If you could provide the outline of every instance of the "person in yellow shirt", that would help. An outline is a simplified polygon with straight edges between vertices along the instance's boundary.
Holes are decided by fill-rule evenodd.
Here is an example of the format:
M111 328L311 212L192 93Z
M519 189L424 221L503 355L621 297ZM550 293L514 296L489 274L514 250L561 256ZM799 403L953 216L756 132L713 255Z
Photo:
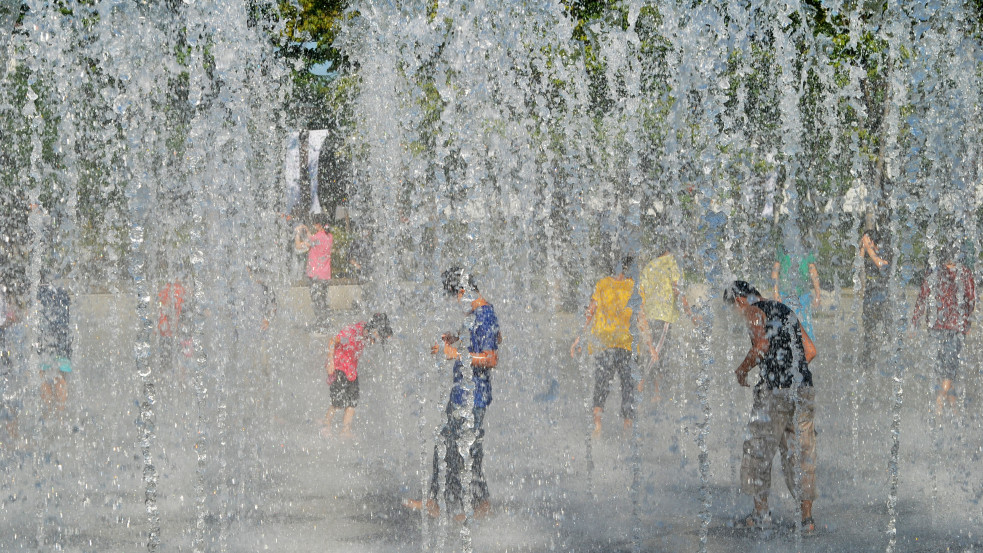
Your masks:
M642 313L645 324L640 324L644 340L651 360L647 365L648 371L644 371L639 381L638 392L643 392L646 372L650 372L653 385L655 402L660 399L658 375L664 365L665 353L665 346L669 337L671 325L675 324L680 316L680 304L696 326L698 321L679 285L682 274L672 253L666 248L662 246L660 255L648 263L639 277L639 293L642 299Z
M621 414L626 429L630 429L634 418L634 384L632 375L633 355L633 340L630 328L632 310L628 304L634 288L634 280L625 276L625 271L633 261L629 255L621 260L621 267L613 270L616 275L603 278L597 283L587 310L583 335L589 329L602 349L596 353L595 385L593 397L594 437L599 436L601 431L601 416L610 386L616 373L620 379L622 397ZM571 357L575 358L581 351L579 334L570 348Z

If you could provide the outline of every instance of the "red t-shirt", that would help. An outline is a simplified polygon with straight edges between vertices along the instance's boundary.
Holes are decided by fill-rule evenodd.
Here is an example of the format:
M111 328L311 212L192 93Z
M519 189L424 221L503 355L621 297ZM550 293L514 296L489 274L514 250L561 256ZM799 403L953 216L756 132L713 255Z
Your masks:
M340 331L335 338L334 361L335 370L343 372L349 381L354 381L357 377L357 371L358 361L365 347L365 343L363 335L365 323L360 322L349 326Z
M956 330L966 334L970 328L970 318L975 308L976 300L975 286L973 276L967 268L961 265L951 267L943 266L936 272L929 271L926 275L916 302L913 323L917 324L921 317L927 315L932 328L940 330ZM934 298L934 313L928 313L928 299L930 295Z

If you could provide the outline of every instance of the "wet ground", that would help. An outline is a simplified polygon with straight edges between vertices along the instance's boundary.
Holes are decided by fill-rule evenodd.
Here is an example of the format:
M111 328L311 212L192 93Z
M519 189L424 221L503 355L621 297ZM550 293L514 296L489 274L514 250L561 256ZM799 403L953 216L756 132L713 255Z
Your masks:
M449 368L427 355L430 338L439 334L441 317L426 316L427 298L404 302L394 320L397 334L388 345L367 352L360 367L361 398L351 439L321 436L321 420L329 400L322 367L329 335L309 332L305 289L286 292L269 335L252 334L236 347L216 347L203 367L201 388L194 385L195 365L178 343L152 376L159 392L154 408L156 432L151 445L162 551L463 551L469 538L474 551L700 551L702 492L710 492L706 551L885 551L889 543L888 501L894 373L888 351L877 367L856 368L855 314L847 297L828 306L816 321L819 358L815 363L820 494L813 513L821 529L802 537L793 528L797 514L776 462L772 502L776 526L770 533L732 528L728 521L751 510L750 500L737 494L737 473L752 392L737 387L731 373L748 346L734 320L718 312L710 346L708 482L701 483L697 439L704 415L695 391L702 360L692 325L684 320L675 327L658 402L648 393L639 398L635 434L624 432L618 419L618 392L610 394L602 438L589 440L590 359L571 360L567 349L582 321L572 314L548 317L520 302L496 301L506 339L493 383L495 398L486 418L486 468L494 514L470 525L406 510L401 500L422 495L450 381ZM144 551L149 527L139 411L142 389L132 358L132 314L110 295L76 297L76 356L65 414L39 412L36 375L18 372L20 440L3 439L0 550ZM979 338L972 334L965 349L959 411L934 415L933 345L924 332L904 341L899 365L905 368L901 427L896 552L983 551L980 499L983 491ZM357 318L358 312L334 312L333 329ZM270 361L267 373L262 362L264 339ZM632 468L637 467L637 486L632 490ZM216 344L229 333L216 332Z

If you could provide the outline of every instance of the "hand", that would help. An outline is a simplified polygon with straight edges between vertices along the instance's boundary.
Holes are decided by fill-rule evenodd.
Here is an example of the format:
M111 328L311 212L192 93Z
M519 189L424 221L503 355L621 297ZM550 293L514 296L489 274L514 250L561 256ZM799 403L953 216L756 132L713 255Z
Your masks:
M456 348L450 345L450 343L445 343L443 347L443 351L445 358L449 360L456 359L460 357L459 353Z
M818 309L819 308L821 304L821 300L819 294L816 294L813 298L812 303L814 308Z
M748 371L746 370L742 371L739 367L735 372L739 385L743 387L748 387L747 379Z
M580 337L578 336L573 343L570 349L570 354L572 358L576 358L580 354L582 350L581 346L579 345Z
M441 345L437 344L436 344L431 347L431 354L436 355L441 351L442 347Z

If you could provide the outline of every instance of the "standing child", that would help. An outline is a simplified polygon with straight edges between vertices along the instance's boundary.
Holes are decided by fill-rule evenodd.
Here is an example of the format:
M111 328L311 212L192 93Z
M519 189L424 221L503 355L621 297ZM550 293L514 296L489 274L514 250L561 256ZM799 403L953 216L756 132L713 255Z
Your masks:
M306 273L310 280L310 294L315 320L314 331L325 332L327 325L326 319L329 311L328 290L328 285L331 278L331 261L333 242L333 235L327 231L328 220L326 214L318 213L313 216L313 233L305 238L302 233L295 234L295 248L300 249L307 248L308 260Z
M7 291L5 286L0 286L0 420L4 421L10 443L16 443L19 439L18 425L17 421L19 402L14 399L13 389L13 365L10 348L7 338L7 331L15 321L16 317L12 304L7 301Z
M366 345L384 341L393 334L386 313L375 313L368 322L359 322L346 327L339 332L331 342L326 363L327 379L330 388L331 406L326 414L322 431L324 437L330 436L333 419L339 409L344 409L341 437L352 438L351 425L359 399L358 362Z
M489 492L483 469L484 422L486 410L492 401L491 372L497 366L499 346L503 340L494 308L480 293L472 276L459 267L452 267L442 274L444 291L459 302L470 306L466 327L469 337L465 350L458 342L464 332L444 333L439 344L432 346L432 353L453 361L453 385L445 412L447 419L439 434L445 448L444 463L446 467L444 497L448 507L463 510L468 499L475 516L480 517L490 514ZM429 497L425 503L421 500L406 500L403 505L415 509L426 508L432 517L439 515L438 501L440 490L440 448L435 444ZM463 489L462 474L466 471L466 459L471 459L471 484L468 490ZM475 439L464 452L468 436L469 425ZM464 513L458 513L454 518L463 519Z
M659 384L657 376L664 364L665 354L665 345L669 338L671 326L677 322L680 316L680 304L684 308L696 327L698 321L679 285L682 274L672 253L666 248L662 246L660 255L648 263L639 278L639 293L642 299L642 309L639 327L644 319L647 330L642 327L644 341L649 351L651 372L654 391L653 400L659 400ZM638 384L638 391L642 392L644 388L644 372Z
M62 287L50 283L43 272L42 280L39 286L37 296L40 306L40 343L41 368L43 380L41 395L44 405L49 411L53 408L60 413L64 412L68 395L67 378L72 372L72 337L70 327L70 308L71 302L68 292Z
M976 302L975 285L972 273L963 265L957 261L958 250L955 245L944 247L941 254L942 264L938 269L927 271L916 302L912 322L913 329L923 317L929 320L931 332L936 339L938 364L936 370L940 385L936 399L937 414L941 413L946 404L951 408L955 408L956 400L953 384L958 374L960 353L971 325L971 318ZM930 295L934 300L927 305Z
M615 261L611 269L614 276L608 276L597 282L587 310L584 332L589 328L603 348L596 356L595 385L593 399L594 436L599 437L601 433L601 417L611 383L617 373L621 386L621 414L626 430L631 428L634 417L634 385L632 371L634 362L633 339L630 328L633 309L628 305L635 285L634 280L625 276L625 272L633 261L631 255ZM581 350L579 335L571 346L570 355L575 358ZM639 326L647 328L641 318Z

